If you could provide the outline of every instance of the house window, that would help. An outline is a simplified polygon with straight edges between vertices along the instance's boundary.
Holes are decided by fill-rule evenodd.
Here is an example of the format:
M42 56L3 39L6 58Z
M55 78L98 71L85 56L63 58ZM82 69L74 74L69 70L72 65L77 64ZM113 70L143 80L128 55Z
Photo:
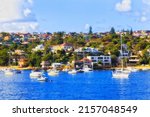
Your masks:
M102 57L98 57L99 60L102 60L104 58Z
M98 62L96 60L92 60L92 62Z
M94 58L95 57L91 57L92 61Z
M108 62L108 60L103 60L106 62Z

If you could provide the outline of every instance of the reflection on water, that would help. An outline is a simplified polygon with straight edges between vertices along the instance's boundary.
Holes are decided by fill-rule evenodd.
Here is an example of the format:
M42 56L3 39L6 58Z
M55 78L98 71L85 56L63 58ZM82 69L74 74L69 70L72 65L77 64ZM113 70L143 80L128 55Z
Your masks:
M141 71L133 73L132 72L128 79L116 79L112 78L112 76L111 71L107 70L88 72L90 73L80 73L76 75L71 75L67 73L63 72L60 73L59 76L53 77L49 77L46 72L45 75L53 82L39 82L35 79L30 79L29 75L31 71L27 70L22 72L24 73L20 74L16 74L12 76L6 76L2 73L0 73L0 99L10 99L25 100L23 99L49 100L53 99L54 100L73 100L71 99L78 100L121 100L119 99L128 100L135 100L150 99L150 71Z

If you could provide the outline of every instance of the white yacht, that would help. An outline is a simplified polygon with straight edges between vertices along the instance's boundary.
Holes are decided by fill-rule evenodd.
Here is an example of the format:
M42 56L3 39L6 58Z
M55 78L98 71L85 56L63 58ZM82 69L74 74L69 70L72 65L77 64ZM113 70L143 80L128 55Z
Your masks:
M54 69L51 70L48 70L48 75L51 76L57 76L59 73L60 72Z
M48 80L46 77L42 76L41 76L36 80L40 81L45 82Z
M123 63L124 65L123 61L123 57L122 55L121 60L122 68L120 70L116 70L112 72L112 77L115 78L128 78L130 73L131 73L131 71L127 69L124 69L124 67ZM121 37L121 55L123 53L122 42L122 34Z
M129 72L128 72L124 70L115 70L113 73L113 78L128 78L129 76Z
M31 71L30 76L32 78L37 78L42 76L42 72L38 71Z
M142 68L143 71L145 71L149 70L149 68Z
M73 69L67 72L70 74L76 74L77 72L77 70Z
M14 74L13 70L9 69L5 70L4 71L5 75L13 75Z
M93 71L92 68L86 67L84 67L83 70L84 72L88 72Z

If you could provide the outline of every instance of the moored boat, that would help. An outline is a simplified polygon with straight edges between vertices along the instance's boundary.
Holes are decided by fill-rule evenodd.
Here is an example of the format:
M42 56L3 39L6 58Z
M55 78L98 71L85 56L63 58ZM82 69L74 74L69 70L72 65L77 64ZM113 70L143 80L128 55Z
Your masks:
M67 72L70 74L76 74L77 72L78 71L74 69Z
M41 76L36 80L44 82L48 81L48 78L44 77L45 76Z
M14 74L13 70L9 69L5 70L4 71L5 75L13 75Z
M48 70L48 75L51 76L57 76L59 73L59 71L52 69L53 70Z
M37 78L42 76L42 72L38 71L31 71L30 76L32 78Z

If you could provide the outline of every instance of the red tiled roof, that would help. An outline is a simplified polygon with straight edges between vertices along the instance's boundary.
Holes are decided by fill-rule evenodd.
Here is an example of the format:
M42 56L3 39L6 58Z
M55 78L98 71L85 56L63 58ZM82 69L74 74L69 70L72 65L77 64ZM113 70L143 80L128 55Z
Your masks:
M91 60L87 58L84 58L79 61L84 62L86 61L87 62L93 62Z

